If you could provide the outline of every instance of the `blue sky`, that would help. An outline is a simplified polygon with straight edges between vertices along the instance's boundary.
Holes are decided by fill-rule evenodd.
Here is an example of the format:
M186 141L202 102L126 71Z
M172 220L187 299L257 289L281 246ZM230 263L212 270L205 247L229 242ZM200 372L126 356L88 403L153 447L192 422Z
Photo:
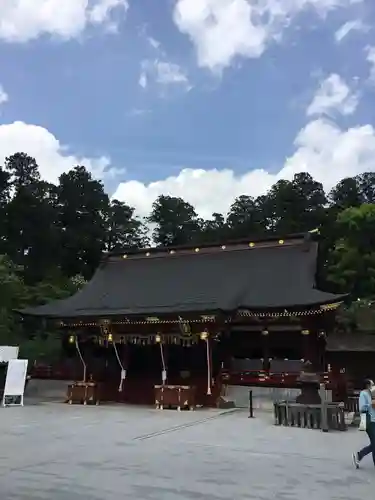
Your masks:
M32 0L19 0L17 8L11 0L0 0L0 159L21 149L36 157L44 177L52 181L77 162L85 164L97 177L102 179L110 193L134 206L141 215L146 214L157 195L162 193L180 196L195 205L200 214L209 217L213 211L226 212L233 198L241 194L260 195L280 178L291 178L297 171L308 171L328 189L343 177L375 168L375 33L375 2L371 0L146 0L63 0Z

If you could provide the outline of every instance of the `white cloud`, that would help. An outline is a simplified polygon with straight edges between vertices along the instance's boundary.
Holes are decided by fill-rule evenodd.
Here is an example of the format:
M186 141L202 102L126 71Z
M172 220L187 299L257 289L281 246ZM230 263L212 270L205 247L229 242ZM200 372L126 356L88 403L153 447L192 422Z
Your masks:
M373 46L367 48L367 61L370 65L370 73L369 78L371 82L375 83L375 46Z
M352 92L352 91L343 79L337 74L331 74L322 82L312 101L308 107L306 112L308 116L316 115L340 113L343 115L350 115L356 110L359 100L359 95Z
M148 84L148 80L146 72L143 70L142 70L140 75L139 80L138 82L141 87L145 89L146 88Z
M277 173L270 173L262 169L253 170L238 176L232 169L222 170L182 169L178 175L156 181L147 185L137 181L121 182L113 196L134 206L140 215L147 215L151 210L152 203L158 195L162 194L181 197L195 206L198 213L204 217L210 217L213 212L225 213L235 198L240 195L247 194L255 196L263 194L279 179L291 179L295 173L308 171L316 180L321 181L326 189L332 188L340 179L366 171L375 171L375 130L371 125L357 126L344 131L327 119L317 119L307 124L298 134L294 142L295 152L286 161Z
M148 60L143 61L141 65L141 73L139 79L139 85L144 88L146 88L150 80L151 80L160 85L181 85L190 90L191 87L187 76L183 70L179 65L157 59L152 61Z
M157 50L161 50L161 43L157 40L152 37L146 37L146 39L149 44L153 49Z
M354 31L357 31L364 32L368 31L368 27L360 20L352 20L354 21L349 21L343 24L335 33L335 39L337 43L341 42L345 37L346 39L347 35Z
M69 154L66 146L62 145L54 135L43 127L18 121L13 123L0 125L0 165L3 164L5 157L9 156L17 152L25 152L36 159L40 168L42 178L50 182L56 182L59 176L64 172L68 171L77 164L84 165L97 178L103 178L110 165L110 160L105 157L93 158L79 157ZM109 174L113 173L116 169L110 169Z
M8 95L5 91L2 85L0 83L0 105L1 105L5 103L9 100L9 96Z
M146 185L137 181L121 182L113 196L134 206L139 215L146 215L150 212L153 201L161 194L180 196L195 206L199 214L204 217L210 217L213 212L226 212L234 198L242 194L259 195L265 193L278 179L291 179L295 173L306 171L323 183L326 189L330 189L338 181L344 177L355 175L364 171L375 171L375 130L371 125L357 126L344 131L327 119L320 118L309 123L298 134L294 142L295 151L284 163L278 172L270 173L263 169L256 169L239 175L229 168L224 170L182 169L179 174ZM76 164L83 164L98 178L116 177L119 171L110 166L110 159L105 157L81 157L73 154L50 132L42 127L21 122L15 122L11 124L0 125L0 166L6 157L18 151L26 152L37 159L42 177L51 182L55 182L61 173L68 171Z
M129 7L128 0L16 0L0 0L0 39L10 42L26 42L45 34L58 36L64 39L69 39L79 36L88 25L96 25L101 24L111 28L115 27L112 15L117 11L125 14Z
M143 116L148 114L152 112L151 111L150 109L140 108L134 108L127 114L130 116Z
M354 3L358 3L358 0L238 0L178 0L174 9L174 22L180 31L189 36L195 46L199 65L214 70L220 70L230 65L237 56L252 58L260 57L272 41L279 40L284 29L296 15L308 8L313 9L322 17L333 9L347 7Z
M173 84L188 84L188 78L179 65L161 61L157 61L155 64L156 82L164 85Z

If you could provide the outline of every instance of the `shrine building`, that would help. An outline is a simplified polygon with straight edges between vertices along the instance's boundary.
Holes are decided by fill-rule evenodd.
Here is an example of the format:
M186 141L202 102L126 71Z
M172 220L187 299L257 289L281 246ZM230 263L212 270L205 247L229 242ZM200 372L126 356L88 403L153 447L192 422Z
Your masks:
M272 387L294 387L303 362L309 360L321 376L327 375L326 344L334 323L335 311L346 297L319 290L316 285L318 244L310 234L297 234L282 239L273 237L192 247L157 248L106 254L92 279L79 291L71 297L20 311L26 324L34 316L60 327L64 351L63 366L68 378L100 386L101 400L145 404L152 404L155 400L155 386L194 387L194 398L197 405L215 406L229 384Z

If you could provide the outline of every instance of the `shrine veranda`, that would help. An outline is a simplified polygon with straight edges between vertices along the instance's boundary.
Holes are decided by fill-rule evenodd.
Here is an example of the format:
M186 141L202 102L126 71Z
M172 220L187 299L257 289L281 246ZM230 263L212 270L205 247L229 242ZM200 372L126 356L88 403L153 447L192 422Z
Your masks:
M311 234L285 237L232 242L194 247L157 248L106 254L91 281L72 297L20 312L26 327L42 320L61 329L64 352L63 360L46 374L40 371L33 376L77 380L69 390L68 401L73 402L118 402L142 404L157 404L161 396L178 407L181 399L191 408L197 406L216 407L225 396L228 386L256 386L294 389L304 361L310 361L325 384L332 387L336 385L335 372L327 358L327 341L333 329L335 312L346 296L320 291L316 285L318 245Z

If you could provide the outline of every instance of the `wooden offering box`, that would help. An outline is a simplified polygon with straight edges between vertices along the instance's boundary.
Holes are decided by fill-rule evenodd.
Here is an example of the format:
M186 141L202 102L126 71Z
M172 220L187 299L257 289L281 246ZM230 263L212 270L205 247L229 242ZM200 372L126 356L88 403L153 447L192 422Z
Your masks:
M68 395L67 400L69 404L94 404L99 405L100 401L99 386L96 382L76 382L68 386Z
M155 393L155 405L157 409L163 409L166 407L175 408L179 411L183 409L195 410L195 387L191 386L179 385L154 385Z

